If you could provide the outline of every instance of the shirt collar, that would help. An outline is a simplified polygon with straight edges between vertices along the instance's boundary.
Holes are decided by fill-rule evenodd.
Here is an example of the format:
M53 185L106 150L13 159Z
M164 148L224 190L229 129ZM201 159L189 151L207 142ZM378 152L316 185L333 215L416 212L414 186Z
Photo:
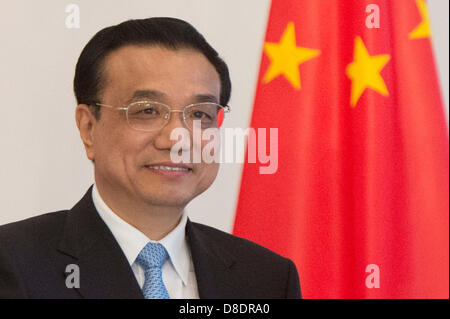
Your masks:
M187 282L190 269L190 254L185 235L185 228L187 221L187 216L184 212L178 225L172 231L159 241L150 240L146 235L133 226L129 224L113 212L102 199L94 183L92 194L92 198L97 211L114 236L125 255L130 265L134 263L138 255L148 242L158 242L164 246L168 253L171 263L185 286Z

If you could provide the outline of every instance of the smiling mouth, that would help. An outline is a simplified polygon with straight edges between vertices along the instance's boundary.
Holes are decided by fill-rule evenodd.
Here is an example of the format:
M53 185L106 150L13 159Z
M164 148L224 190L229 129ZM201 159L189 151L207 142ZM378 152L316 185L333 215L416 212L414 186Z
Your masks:
M170 163L169 165L158 164L148 165L143 166L150 171L152 173L160 176L161 177L172 179L176 179L183 178L187 176L191 173L193 169L187 165L179 164L178 165Z
M170 171L184 171L189 172L187 171L192 171L192 169L187 167L176 167L160 165L147 165L144 167L157 170Z

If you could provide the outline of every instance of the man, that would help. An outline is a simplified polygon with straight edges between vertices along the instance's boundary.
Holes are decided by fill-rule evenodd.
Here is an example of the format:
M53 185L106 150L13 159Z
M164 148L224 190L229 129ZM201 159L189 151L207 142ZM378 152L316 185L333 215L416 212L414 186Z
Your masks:
M153 18L140 20L132 20L101 30L91 39L82 52L76 66L74 89L77 100L76 121L88 158L94 163L95 183L71 210L51 213L0 227L0 298L282 298L300 298L299 281L295 265L289 260L253 243L206 226L191 222L184 213L185 206L210 186L217 175L218 163L205 161L185 163L171 162L171 150L178 141L170 138L175 128L197 129L218 128L221 114L228 109L231 86L227 67L216 52L192 26L181 20L170 18ZM208 141L196 142L191 137L186 149L203 148Z

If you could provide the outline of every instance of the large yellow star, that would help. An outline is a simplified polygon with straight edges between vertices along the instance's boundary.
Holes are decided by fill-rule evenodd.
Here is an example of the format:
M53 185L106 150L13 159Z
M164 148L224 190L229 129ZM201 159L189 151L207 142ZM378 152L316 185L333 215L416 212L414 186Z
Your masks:
M299 65L319 55L321 50L310 49L296 46L296 42L294 24L293 22L289 22L283 34L279 43L274 43L266 42L264 45L264 50L270 59L270 65L263 79L263 83L267 83L280 75L284 75L287 80L291 83L294 88L299 89L301 88L299 68Z
M427 4L422 0L416 0L416 3L418 7L422 20L420 24L412 31L409 34L409 38L412 39L416 39L427 38L431 37L431 30L430 21Z
M381 71L390 59L390 55L384 54L382 55L370 56L365 45L360 37L355 37L354 54L354 61L347 66L346 71L347 76L352 80L351 95L351 99L350 103L352 107L355 107L361 95L362 95L366 88L370 88L385 96L390 95L383 79L380 74Z

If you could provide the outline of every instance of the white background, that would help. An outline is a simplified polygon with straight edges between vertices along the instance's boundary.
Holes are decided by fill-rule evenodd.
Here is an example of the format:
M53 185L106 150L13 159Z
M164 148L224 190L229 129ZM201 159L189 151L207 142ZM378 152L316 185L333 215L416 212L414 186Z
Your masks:
M0 131L1 162L0 169L0 224L6 223L53 211L71 208L81 197L93 181L93 167L86 157L74 120L75 99L72 90L74 68L80 52L89 39L102 28L133 18L143 18L155 16L169 16L184 19L194 25L229 64L233 87L231 104L233 111L225 123L225 127L248 127L254 95L270 0L120 0L116 1L96 0L81 0L74 2L57 0L23 1L1 1L0 3L0 37L1 41L0 60L0 94L1 101L0 116L1 120ZM239 189L241 170L241 164L222 164L218 177L210 189L190 203L187 210L191 219L228 231L232 230L236 201ZM449 2L445 0L429 0L429 6L437 58L445 102L448 123L449 17ZM67 29L65 23L66 15L65 8L70 3L76 3L80 9L80 29Z

